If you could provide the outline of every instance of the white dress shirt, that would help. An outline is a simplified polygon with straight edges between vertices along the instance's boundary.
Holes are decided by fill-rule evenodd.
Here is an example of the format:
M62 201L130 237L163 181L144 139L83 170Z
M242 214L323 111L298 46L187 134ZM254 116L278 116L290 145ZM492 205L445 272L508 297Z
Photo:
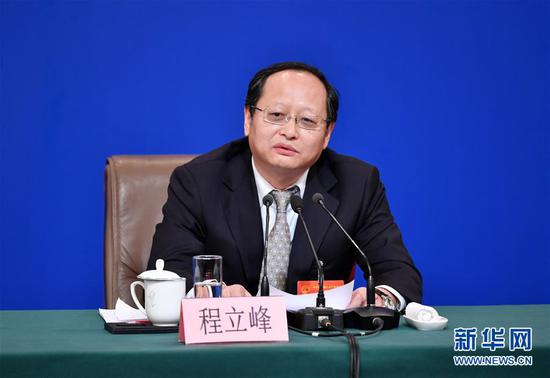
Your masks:
M255 165L254 159L252 156L252 165L254 177L256 184L258 199L261 211L262 225L262 231L265 239L266 213L263 203L263 197L276 188L275 188L260 174ZM295 212L290 209L290 204L289 202L287 212L287 221L289 226L291 241L292 241L296 227L298 216ZM401 311L405 308L406 302L402 295L398 291L387 285L378 285L377 288L384 288L393 294L399 301L399 306L398 310ZM298 179L296 182L289 186L289 188L296 185L300 190L299 196L303 198L307 177L309 170L308 168ZM270 206L270 231L274 227L276 214L276 206Z

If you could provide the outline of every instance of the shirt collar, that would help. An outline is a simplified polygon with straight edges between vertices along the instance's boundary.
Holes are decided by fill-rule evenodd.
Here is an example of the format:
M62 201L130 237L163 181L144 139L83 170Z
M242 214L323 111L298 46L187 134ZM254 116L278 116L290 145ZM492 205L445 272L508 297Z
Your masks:
M252 155L252 167L260 204L260 208L263 204L262 201L264 196L270 192L275 189L259 172L256 167L254 162L254 158ZM289 188L295 185L299 187L300 191L300 197L303 197L305 190L307 175L309 171L309 167L298 179L295 183L289 185Z

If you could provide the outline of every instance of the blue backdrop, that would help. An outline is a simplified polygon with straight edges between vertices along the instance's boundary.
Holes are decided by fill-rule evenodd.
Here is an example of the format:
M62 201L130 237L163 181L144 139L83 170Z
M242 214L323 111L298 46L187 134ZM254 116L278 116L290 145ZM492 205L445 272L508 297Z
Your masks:
M243 134L242 110L247 83L256 70L275 61L302 60L322 68L341 93L341 110L331 146L338 151L367 160L380 168L392 208L408 247L424 276L426 304L453 304L550 303L550 7L548 1L392 1L387 2L249 1L182 2L176 1L114 2L5 1L0 1L1 63L1 186L1 241L0 288L2 309L97 308L103 304L102 240L103 236L103 171L106 158L114 154L203 153Z

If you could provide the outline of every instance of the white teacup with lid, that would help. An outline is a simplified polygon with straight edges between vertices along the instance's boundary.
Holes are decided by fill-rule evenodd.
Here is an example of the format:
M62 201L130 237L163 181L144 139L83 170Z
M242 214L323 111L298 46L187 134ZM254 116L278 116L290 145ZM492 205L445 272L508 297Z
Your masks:
M186 280L175 273L170 271L164 270L164 260L156 259L156 269L143 272L136 277L145 282L136 281L131 284L130 289L133 301L140 311L144 313L155 326L174 326L178 325L180 314L180 308L181 300L185 297L186 289ZM136 285L143 286L145 293L145 309L140 303L135 292Z

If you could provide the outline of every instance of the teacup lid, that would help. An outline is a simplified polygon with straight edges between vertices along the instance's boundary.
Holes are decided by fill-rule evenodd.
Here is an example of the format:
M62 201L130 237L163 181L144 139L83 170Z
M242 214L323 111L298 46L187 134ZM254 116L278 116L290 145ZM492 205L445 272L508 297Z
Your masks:
M181 277L175 273L170 271L164 270L164 264L165 264L163 259L157 259L155 264L156 270L150 270L143 272L137 276L138 279L147 280L171 280L180 279Z

